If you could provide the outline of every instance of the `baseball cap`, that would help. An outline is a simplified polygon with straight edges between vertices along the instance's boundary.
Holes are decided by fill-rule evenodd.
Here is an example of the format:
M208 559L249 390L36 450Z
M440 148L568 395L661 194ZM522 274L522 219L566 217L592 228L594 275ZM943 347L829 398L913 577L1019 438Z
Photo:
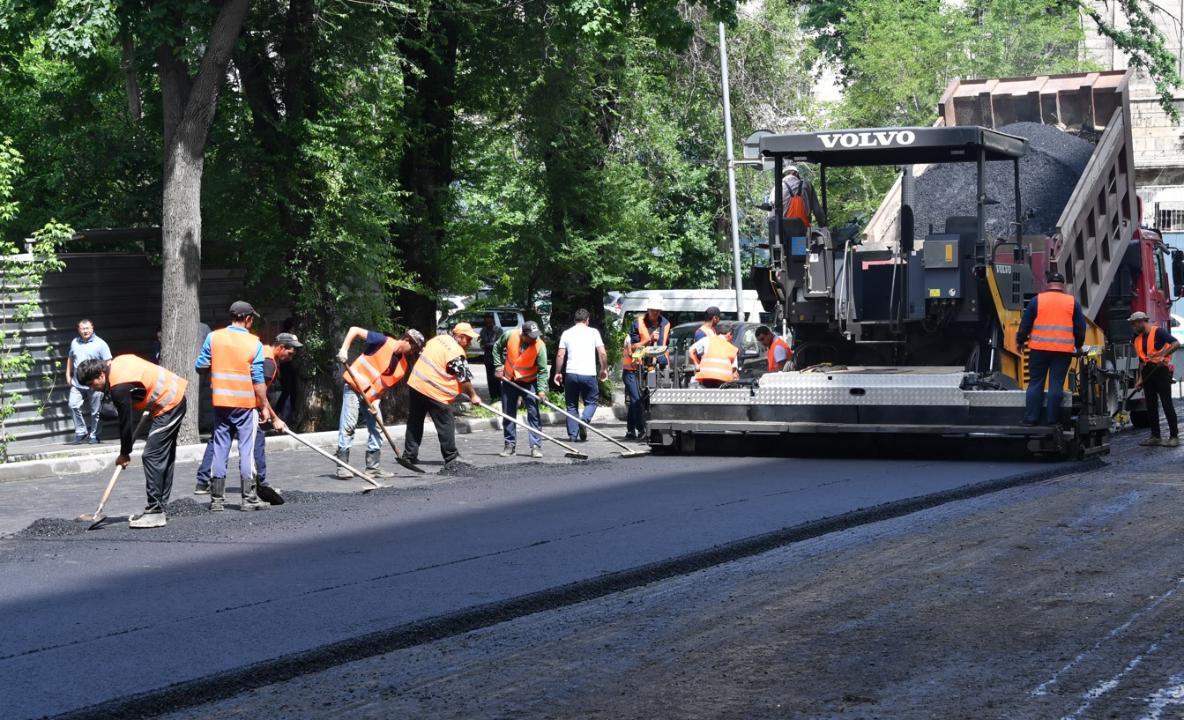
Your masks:
M250 303L240 300L232 303L229 310L229 315L237 317L244 317L258 314Z
M646 306L647 310L658 310L660 311L664 310L663 298L659 295L652 295L648 297Z
M286 332L277 334L274 343L294 348L298 348L303 347L303 343L301 343L295 334Z
M1149 316L1145 312L1137 311L1132 314L1128 319L1128 322L1132 322L1141 320L1145 321L1149 320Z
M1047 283L1058 283L1063 284L1065 283L1065 279L1064 275L1058 272L1053 272L1048 274L1047 279Z
M532 321L526 321L522 327L522 333L533 339L537 339L541 334L540 328L536 322Z
M710 319L714 317L721 316L722 314L718 306L711 306L706 309L705 314L705 319Z
M464 322L460 322L455 325L452 330L452 335L465 335L471 338L476 339L479 335L473 328L470 323Z
M422 349L425 343L424 336L418 330L412 329L408 329L405 334L405 337L409 339L417 348Z

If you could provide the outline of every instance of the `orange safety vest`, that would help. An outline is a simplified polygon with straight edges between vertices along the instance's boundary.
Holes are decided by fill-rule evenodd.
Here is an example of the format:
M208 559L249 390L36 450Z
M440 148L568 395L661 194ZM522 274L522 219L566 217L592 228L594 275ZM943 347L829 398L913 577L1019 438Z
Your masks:
M792 349L787 341L780 337L774 335L774 340L770 345L767 352L767 372L774 372L779 371L782 363L777 363L775 350L779 347L785 348L787 354L786 358L792 358L793 354Z
M639 344L644 345L648 344L652 337L652 333L645 322L645 313L637 318L636 325L640 340ZM638 361L635 361L630 353L624 353L623 368L626 371L637 370L640 365ZM667 323L658 344L668 346L669 337L671 325ZM662 355L669 363L669 353L668 351ZM625 345L628 346L630 342L628 333L625 339ZM661 326L661 317L658 324Z
M722 336L715 335L708 338L707 348L698 365L698 371L695 375L696 381L711 380L717 380L723 382L728 382L735 379L735 374L733 368L733 361L738 357L738 348Z
M275 361L274 351L274 347L270 345L263 345L263 356L265 361L270 360L273 362L273 371L271 377L265 377L265 386L270 387L278 376L278 362Z
M513 332L507 342L507 350L505 362L503 368L503 374L511 380L526 383L536 381L538 374L537 359L542 342L541 338L533 340L524 350L522 346L522 332L518 330Z
M1044 291L1037 296L1037 314L1029 340L1029 348L1033 350L1073 353L1076 349L1073 327L1073 320L1076 301L1071 295L1057 291Z
M430 398L449 405L459 398L461 391L460 382L447 372L447 366L451 361L465 356L465 351L451 335L437 335L427 341L418 360L412 368L408 381L409 387Z
M796 193L791 194L786 204L786 208L784 217L788 219L793 218L799 219L807 229L810 227L809 212L803 195L804 185L804 180L799 185Z
M186 380L166 369L134 355L124 354L113 358L107 373L108 387L128 383L140 383L145 389L145 400L133 403L133 409L137 412L149 410L154 418L174 408L183 401L188 384Z
M343 371L343 378L348 385L363 396L369 404L377 402L385 392L396 385L406 376L408 364L406 358L401 356L393 371L387 373L396 354L397 340L387 337L384 343L371 355L360 354L349 366L353 373L363 383L363 387L358 387L348 371Z
M1158 345L1155 338L1156 332L1156 328L1152 327L1141 339L1136 339L1135 344L1137 354L1141 362L1154 365L1159 364L1167 364L1170 360L1166 357L1150 359L1151 355L1157 353L1163 346Z
M227 408L257 408L257 402L251 375L251 366L261 346L258 337L249 333L223 328L210 333L211 349L210 376L213 406Z

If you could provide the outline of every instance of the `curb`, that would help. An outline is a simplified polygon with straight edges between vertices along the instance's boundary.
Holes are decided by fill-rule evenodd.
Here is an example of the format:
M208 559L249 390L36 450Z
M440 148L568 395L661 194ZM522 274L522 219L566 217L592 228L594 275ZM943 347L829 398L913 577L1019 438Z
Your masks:
M0 466L0 483L47 477L97 472L111 467L118 454L118 444L108 443L102 451L64 450L21 456ZM456 431L459 435L501 429L502 420L497 418L456 417ZM206 443L178 446L176 458L177 462L199 462L204 454ZM337 430L301 434L301 438L318 446L330 448L336 443ZM268 451L283 451L305 448L300 443L282 435L271 435L267 441ZM613 425L617 420L614 408L598 407L592 422L602 425ZM557 412L539 413L543 427L564 425L566 418ZM401 440L406 430L405 424L387 425L396 440ZM425 422L425 436L434 434L433 423ZM138 453L143 447L143 442L137 440L133 452ZM138 457L133 455L132 464L137 465Z

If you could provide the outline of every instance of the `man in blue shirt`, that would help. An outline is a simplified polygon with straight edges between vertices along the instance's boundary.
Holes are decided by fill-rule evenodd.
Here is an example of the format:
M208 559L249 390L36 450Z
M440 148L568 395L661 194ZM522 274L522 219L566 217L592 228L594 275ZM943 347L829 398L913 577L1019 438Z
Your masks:
M75 428L74 444L82 444L88 437L91 444L98 444L101 424L100 412L103 394L81 384L76 377L76 370L81 363L89 359L111 360L112 356L108 345L94 333L93 323L88 319L81 319L78 324L78 337L72 340L66 364L66 376L69 387L69 397L68 404L73 417Z

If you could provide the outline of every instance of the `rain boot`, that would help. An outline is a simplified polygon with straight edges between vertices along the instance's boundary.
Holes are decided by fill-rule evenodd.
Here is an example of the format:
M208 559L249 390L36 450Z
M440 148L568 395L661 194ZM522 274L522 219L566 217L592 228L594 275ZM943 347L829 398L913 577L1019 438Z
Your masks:
M374 479L390 478L395 476L392 473L384 471L380 468L380 464L381 450L367 451L365 473Z
M209 508L211 512L221 512L224 508L224 495L226 482L225 478L219 478L215 477L210 479L210 494L211 500Z
M257 479L253 476L242 481L242 494L240 508L241 511L254 511L268 508L269 504L260 500L257 494L256 489Z
M344 480L351 480L354 478L354 474L342 466L338 465L336 471L336 478ZM338 448L335 453L336 457L348 465L350 452L349 448Z

